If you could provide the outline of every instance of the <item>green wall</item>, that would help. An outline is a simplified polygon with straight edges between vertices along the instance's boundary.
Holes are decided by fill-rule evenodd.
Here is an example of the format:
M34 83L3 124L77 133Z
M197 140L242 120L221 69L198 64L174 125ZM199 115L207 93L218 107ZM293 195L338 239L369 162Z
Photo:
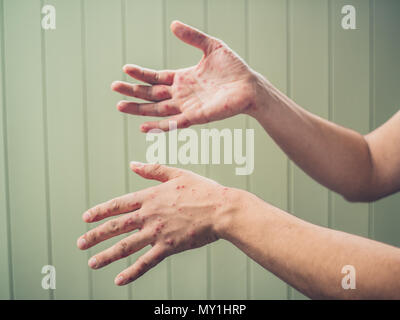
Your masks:
M363 133L379 126L400 108L400 41L400 1L396 0L196 0L0 0L0 277L0 299L189 299L296 299L305 297L255 263L227 242L220 241L209 246L170 257L132 285L120 288L113 285L114 276L141 253L101 270L90 271L87 265L88 254L77 249L76 240L87 228L80 218L86 208L115 196L146 187L152 184L137 177L128 168L129 160L145 161L146 141L138 128L143 119L119 114L114 107L120 97L110 90L111 81L125 78L120 67L127 62L158 69L187 67L199 61L200 53L176 40L168 30L172 19L179 19L223 39L251 65L308 110ZM187 168L227 185L247 189L273 204L311 222L358 234L400 246L400 196L396 195L372 204L352 204L317 184L291 163L254 120L244 116L239 116L207 127L255 128L255 170L251 176L236 176L230 165L192 165ZM57 12L57 30L41 30L41 7L46 4L55 5ZM357 11L357 30L344 30L341 26L341 7L347 4L353 4ZM57 273L56 290L43 290L41 268L46 264L55 265Z

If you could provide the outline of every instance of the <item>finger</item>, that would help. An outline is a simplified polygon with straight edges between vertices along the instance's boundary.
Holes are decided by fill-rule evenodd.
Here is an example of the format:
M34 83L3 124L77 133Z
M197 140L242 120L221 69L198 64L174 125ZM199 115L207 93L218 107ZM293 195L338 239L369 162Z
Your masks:
M163 117L168 116L175 115L180 113L180 109L176 106L169 100L164 100L163 102L153 103L137 103L129 101L120 101L117 106L117 109L122 112L135 115L150 116Z
M132 161L130 164L131 169L136 173L144 178L149 179L156 180L161 182L165 182L175 178L182 174L182 170L180 169L159 164L151 164Z
M141 125L141 131L145 132L145 133L153 129L159 129L163 131L169 131L173 129L180 128L186 128L194 124L196 124L189 120L185 113L181 113L169 118L157 121L152 121L146 122Z
M181 40L186 43L200 49L207 55L214 49L218 41L214 38L200 31L195 28L185 24L179 21L173 21L171 24L171 29L174 34Z
M129 232L141 227L143 225L143 221L138 211L136 211L115 219L110 220L91 230L79 238L77 244L80 249L87 249L103 241L118 235Z
M138 209L141 207L141 203L143 202L145 190L136 192L112 199L108 201L101 204L95 206L85 212L82 217L85 222L95 222L103 219L108 217L130 212Z
M174 71L164 70L158 71L146 68L143 68L139 66L131 64L128 64L123 67L123 71L130 76L138 80L151 84L157 84L172 85L174 77Z
M157 265L159 263L165 258L165 254L162 248L156 245L149 250L144 254L137 259L135 263L120 273L115 279L115 284L120 286L121 285L125 285L135 280L141 276L146 272Z
M114 81L111 86L112 90L116 91L126 96L134 97L150 101L160 101L171 98L169 86L161 85L157 85L149 86L145 85L131 84L126 82L120 81Z
M140 250L146 246L150 244L153 239L150 232L142 230L131 235L126 238L121 240L111 247L105 250L94 256L89 260L88 264L90 268L96 269L101 268L115 261L128 256Z

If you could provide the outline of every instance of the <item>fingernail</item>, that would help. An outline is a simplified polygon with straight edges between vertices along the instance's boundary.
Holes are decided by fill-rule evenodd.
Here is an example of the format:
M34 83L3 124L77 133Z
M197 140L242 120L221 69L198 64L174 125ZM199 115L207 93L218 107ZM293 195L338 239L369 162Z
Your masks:
M78 247L82 249L86 247L87 243L86 239L82 238L78 240Z
M122 276L118 276L115 280L115 284L118 285L122 285L124 282L124 277Z
M97 266L97 259L94 257L93 257L89 260L88 265L92 268L96 268Z
M133 161L132 162L131 160L130 165L136 167L136 168L140 168L144 166L145 164L141 162Z
M91 217L90 213L89 212L85 212L83 215L83 220L86 221L90 221Z

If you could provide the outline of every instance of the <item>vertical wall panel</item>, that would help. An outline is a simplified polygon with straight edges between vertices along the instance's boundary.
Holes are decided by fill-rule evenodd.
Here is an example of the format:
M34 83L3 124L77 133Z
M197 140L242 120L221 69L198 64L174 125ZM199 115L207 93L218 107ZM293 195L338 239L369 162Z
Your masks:
M363 134L369 132L369 51L369 2L361 0L351 2L356 10L356 30L346 30L342 28L341 20L344 16L341 12L342 7L348 4L348 1L342 1L331 1L331 19L332 37L331 41L332 47L332 72L331 76L332 82L332 120L336 123L355 130ZM348 203L341 195L333 194L332 228L368 237L369 227L369 208L367 203Z
M122 35L121 12L121 2L106 0L85 0L85 21L86 31L85 36L86 44L87 113L89 176L90 188L89 197L91 206L98 204L125 193L125 177L129 168L125 158L124 125L123 116L116 111L115 106L118 100L117 95L110 90L111 82L121 77L122 55ZM94 298L101 299L124 299L128 297L129 286L119 287L114 285L114 278L121 271L126 268L128 264L126 259L122 259L104 268L93 271L93 290ZM104 242L90 250L93 255L111 246L123 237L123 235Z
M373 9L375 14L374 25L374 57L373 74L375 87L374 94L374 127L378 127L400 110L400 92L399 88L400 78L400 65L399 61L400 53L400 44L399 40L400 26L400 2L395 0L389 0L385 1L374 1ZM400 234L399 230L400 222L400 193L381 200L374 204L374 235L376 240L385 242L393 245L400 246Z
M1 123L0 138L0 299L10 299L11 297L10 287L11 275L9 267L9 229L8 231L9 221L7 203L8 188L7 177L7 167L6 162L7 158L6 139L6 127L4 95L5 93L3 89L5 84L3 80L4 76L3 61L4 61L3 52L4 49L3 44L3 0L0 0L0 19L1 17L0 26L0 125Z
M45 170L44 126L43 112L41 47L40 2L36 0L5 0L4 4L5 48L5 67L7 122L10 206L12 245L13 282L16 299L45 299L49 297L49 292L41 288L42 270L43 265L51 264L48 254L47 222Z
M287 70L287 6L285 1L277 0L258 0L256 1L248 1L249 9L248 22L249 20L248 49L249 62L252 68L263 75L282 91L286 92ZM255 168L250 178L250 191L266 201L282 209L287 211L287 157L279 148L255 119L250 119L249 128L255 128ZM254 262L251 263L251 279L252 289L250 298L255 299L286 299L287 285L279 279Z
M153 0L149 1L135 0L126 0L126 8L125 17L126 25L126 61L123 63L130 63L158 70L163 69L164 55L163 5L163 0ZM164 299L168 298L168 284L167 261L165 260L137 280L131 285L132 295L133 299ZM146 135L139 130L140 124L151 119L148 117L127 115L128 149L129 160L141 161L146 162L146 147L152 143L146 141ZM159 182L144 179L138 176L134 173L130 172L129 186L131 191L135 191L159 184ZM148 246L131 257L132 262L149 249ZM126 80L133 83L139 82L128 77ZM139 99L131 99L135 101L139 101Z
M87 229L80 216L86 208L130 191L139 190L158 183L142 179L129 171L129 160L145 161L146 148L150 145L138 127L146 118L119 114L115 107L121 96L110 91L110 83L121 78L136 82L122 75L121 68L124 63L132 63L155 69L188 67L198 62L202 52L176 40L168 28L172 20L179 19L222 39L258 71L307 110L363 133L386 122L399 108L400 63L399 23L400 1L353 0L349 3L343 0L215 0L211 1L157 0L0 0L0 133L0 299L96 298L101 299L161 299L244 298L267 299L285 298L288 286L248 258L235 247L223 241L171 257L128 287L116 287L113 283L114 277L148 248L101 270L90 271L87 265L88 254L75 248L76 238ZM235 165L194 165L187 168L227 185L249 190L265 200L308 221L365 236L369 234L380 241L399 246L400 196L395 195L370 205L349 203L334 193L330 199L327 191L292 164L288 167L286 157L254 119L240 116L204 126L210 128L255 128L255 170L250 177L235 175ZM57 9L57 30L41 30L41 5L49 3ZM52 293L41 288L42 266L54 264L57 271L57 289ZM341 29L341 9L347 3L356 7L357 30ZM124 235L91 249L90 254L94 254L118 241ZM305 298L299 292L289 289L289 298Z
M291 69L291 97L300 105L306 109L324 118L328 118L328 25L327 21L328 7L327 1L313 0L290 1L291 10L290 23L291 27L289 31L291 35L291 59L290 63ZM328 191L309 177L297 167L293 165L293 213L302 219L320 225L328 225ZM295 298L301 297L295 294Z
M80 0L67 1L54 0L45 2L56 7L56 30L43 31L45 39L46 81L49 167L49 191L52 232L52 254L57 273L57 288L54 296L59 299L89 299L89 292L87 255L82 253L76 246L76 239L86 231L86 227L81 218L82 214L86 209L87 196L86 191L84 113L82 97L83 93L82 72L81 4ZM71 278L75 283L71 287Z
M166 16L164 28L166 37L166 69L177 69L184 68L195 65L199 62L202 56L202 52L198 49L190 46L184 43L175 37L170 30L170 23L176 19L200 29L204 30L205 26L204 21L204 1L192 0L172 0L166 1ZM171 298L176 299L205 299L207 296L207 247L203 247L196 250L186 251L170 258L171 262ZM185 165L182 167L202 175L206 175L205 165ZM207 126L196 126L191 129L195 129L200 137L200 129ZM178 145L182 145L182 141Z
M211 246L211 261L212 265L211 278L211 298L228 299L242 299L246 298L248 293L247 282L247 257L235 247L225 241L221 240ZM231 1L227 0L219 0L215 1L208 1L208 33L221 39L225 42L242 57L245 57L245 0L239 0ZM246 189L247 185L246 176L239 176L235 175L235 164L210 165L210 178L228 186ZM224 128L237 129L246 129L246 117L241 115L224 121L210 124L210 128L216 128L220 130Z

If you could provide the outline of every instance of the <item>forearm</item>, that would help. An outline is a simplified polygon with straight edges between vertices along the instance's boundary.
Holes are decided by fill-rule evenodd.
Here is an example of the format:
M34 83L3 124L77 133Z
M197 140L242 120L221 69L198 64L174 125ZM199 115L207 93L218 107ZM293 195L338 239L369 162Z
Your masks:
M221 217L219 233L221 237L231 242L255 261L300 291L312 298L343 298L356 299L385 298L400 298L400 249L367 239L310 224L264 202L253 195L243 191L235 191L239 194L232 210ZM342 278L346 276L340 272L345 265L353 265L356 271L356 290L344 290L341 285Z
M373 169L369 147L365 138L360 134L352 130L347 129L312 114L299 106L260 76L257 85L257 94L256 109L253 115L273 139L294 162L313 178L330 189L341 194L347 199L353 201L369 201L374 199L374 187L371 183Z

